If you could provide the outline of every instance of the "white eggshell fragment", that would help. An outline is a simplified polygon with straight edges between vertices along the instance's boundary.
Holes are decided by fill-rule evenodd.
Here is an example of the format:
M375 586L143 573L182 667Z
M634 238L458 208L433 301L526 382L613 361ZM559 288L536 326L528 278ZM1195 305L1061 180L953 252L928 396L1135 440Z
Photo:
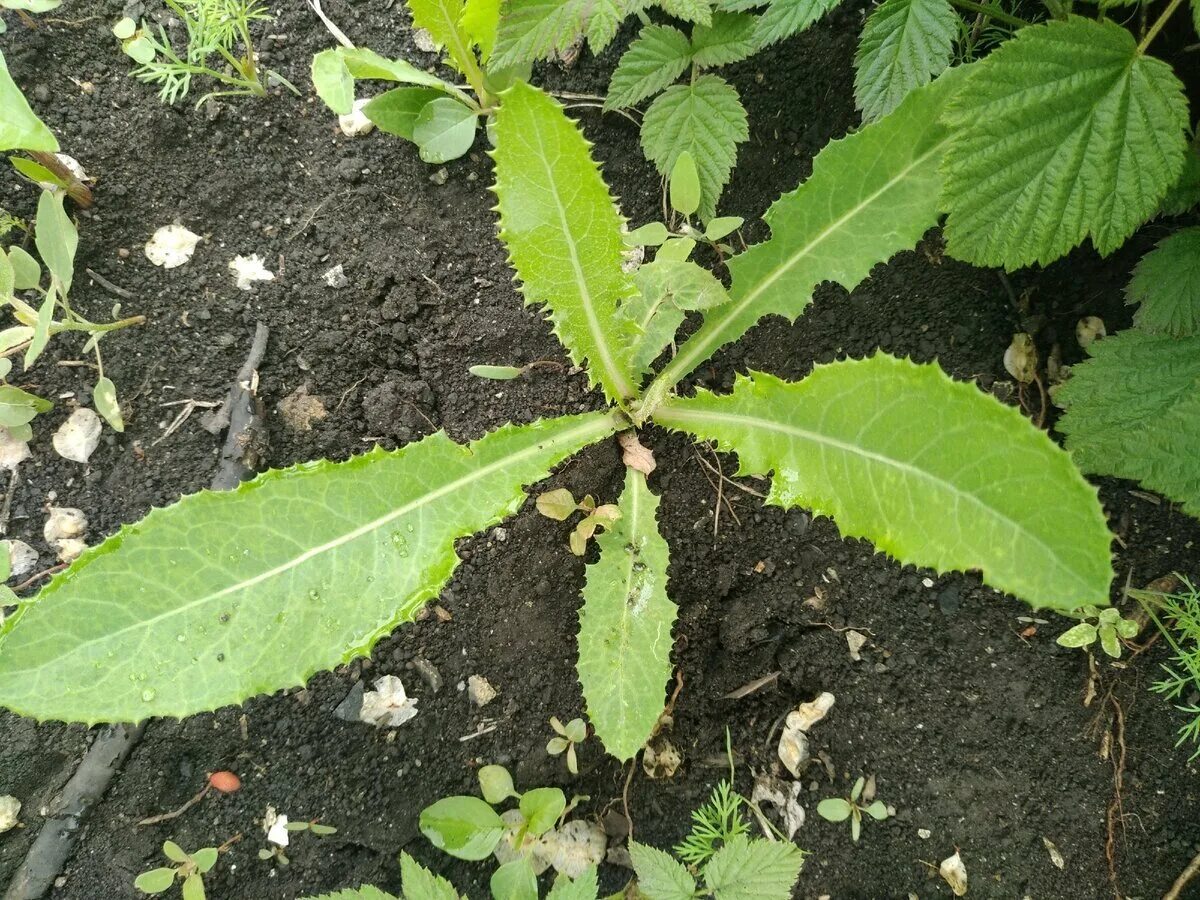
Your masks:
M950 887L955 896L960 897L965 895L968 890L968 877L966 868L958 851L953 855L943 860L939 866L939 873Z
M409 698L400 679L395 676L387 675L375 681L375 690L364 692L362 705L359 715L360 720L376 727L396 727L412 719L417 713L416 698Z
M255 281L273 281L276 275L266 269L263 259L255 253L248 256L237 256L229 264L229 268L233 274L238 288L247 291L251 290Z
M355 100L351 113L338 116L339 128L343 134L349 137L363 136L374 130L375 124L361 111L370 102L369 98Z
M191 258L197 245L202 238L181 225L174 224L159 228L145 245L144 252L147 257L154 265L169 269L183 265Z
M607 839L604 829L599 823L582 820L573 820L545 835L543 843L553 850L549 861L557 872L576 880L590 867L599 865L604 860L607 847Z
M49 516L43 531L46 542L52 545L61 540L81 537L87 531L88 521L84 513L80 509L63 507L50 507Z
M21 802L11 795L0 796L0 834L8 831L15 827L18 821L18 817L22 806Z
M19 578L32 572L38 561L38 552L28 544L19 540L8 540L8 547L10 578Z
M102 420L96 412L86 407L80 407L74 411L55 433L52 440L55 451L62 457L85 465L99 443L102 427Z
M22 462L30 457L30 450L27 442L15 438L7 428L0 427L0 468L12 471Z
M58 554L58 558L65 563L70 563L80 556L87 547L86 541L78 538L67 538L57 541L54 545Z

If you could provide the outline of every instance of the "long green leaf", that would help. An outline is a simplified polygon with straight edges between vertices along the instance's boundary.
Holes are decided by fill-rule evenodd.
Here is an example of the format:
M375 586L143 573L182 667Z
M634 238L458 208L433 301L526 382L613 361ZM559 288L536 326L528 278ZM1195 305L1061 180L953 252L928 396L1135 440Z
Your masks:
M1114 21L1096 21L1074 16L1018 30L1017 35L977 64L947 113L955 136L945 160L944 202L948 217L945 231L950 254L978 265L1012 268L1055 260L1090 236L1099 253L1111 253L1155 211L1183 169L1188 108L1182 85L1168 64L1143 54L1129 31Z
M875 266L900 251L914 246L926 230L937 224L941 158L951 138L939 119L962 78L954 69L931 84L914 91L891 115L851 136L828 145L815 159L811 178L775 202L764 217L772 229L771 238L728 261L732 276L731 301L707 314L701 326L683 345L647 391L641 408L651 411L673 386L725 344L737 340L765 315L776 314L793 320L805 310L817 285L830 280L851 291Z
M0 151L20 149L55 153L59 148L58 142L51 131L41 121L32 110L10 75L2 53L0 53Z
M1149 333L1134 328L1090 345L1090 359L1072 367L1072 377L1055 393L1055 401L1067 411L1057 424L1080 467L1092 473L1132 479L1181 503L1185 512L1200 518L1200 358L1200 336L1181 338Z
M774 474L768 502L779 506L803 506L834 519L844 535L868 539L899 561L947 571L981 570L986 583L1037 606L1068 610L1085 604L1106 605L1111 577L1110 538L1095 489L1084 481L1068 455L1018 413L969 385L953 381L938 368L880 354L868 359L820 366L802 382L789 383L759 372L740 379L731 395L698 394L694 399L673 399L654 416L658 423L690 433L738 453L742 474Z
M38 203L35 230L35 245L48 270L60 285L62 294L69 294L73 279L75 257L78 245L78 232L64 208L65 193L43 190Z
M658 499L648 488L644 474L629 468L619 503L621 518L598 538L600 559L588 568L580 619L578 671L589 717L607 752L623 761L632 758L648 740L664 707L665 687L671 675L672 630L678 607L666 597L668 546L658 531L656 517Z
M521 82L505 92L496 118L495 187L500 215L500 236L507 246L527 304L544 305L557 335L576 365L585 364L592 384L601 386L610 401L620 402L635 395L629 352L637 334L628 319L617 315L620 305L637 293L631 278L622 270L621 218L578 127L566 117L560 104L546 94Z
M310 675L360 656L438 593L458 563L453 541L489 526L515 511L523 500L522 486L544 478L552 465L613 431L611 417L597 413L502 428L464 447L440 432L394 452L374 451L343 463L316 462L265 474L229 493L200 492L125 528L91 550L0 627L0 705L35 718L85 722L142 720L150 716L182 716L239 702L256 694L303 684Z

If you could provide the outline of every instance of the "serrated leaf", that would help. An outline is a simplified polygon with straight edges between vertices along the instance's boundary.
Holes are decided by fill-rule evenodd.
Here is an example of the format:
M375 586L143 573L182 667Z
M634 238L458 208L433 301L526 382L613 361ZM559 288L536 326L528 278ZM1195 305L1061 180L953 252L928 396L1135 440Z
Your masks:
M774 314L793 320L805 310L818 283L833 281L850 291L865 279L875 265L916 244L926 230L937 224L941 158L949 141L949 132L939 121L947 101L961 82L961 70L951 70L933 83L913 92L893 114L840 141L831 142L815 159L810 179L775 202L764 217L771 228L771 238L728 260L732 276L731 301L707 314L701 327L678 348L678 352L646 394L644 404L652 408L673 385L714 354L719 347L741 337L764 316Z
M803 851L793 844L785 841L750 840L743 834L732 838L713 855L703 871L704 882L716 900L789 900L804 861Z
M590 15L587 20L586 32L588 44L593 54L598 55L612 42L623 20L629 15L645 6L644 0L593 0Z
M478 117L474 111L455 99L448 97L440 97L425 104L417 114L413 124L413 140L418 146L419 155L423 162L438 164L459 158L468 152L474 142Z
M1181 215L1200 203L1200 151L1194 143L1188 150L1183 169L1179 177L1169 190L1160 207L1160 212L1166 215Z
M691 49L693 63L702 68L722 66L745 59L757 51L758 47L754 37L757 21L753 16L741 13L717 12L712 15L711 26L696 25L692 30Z
M10 75L2 53L0 53L0 152L18 149L49 152L58 152L59 144L53 134L34 113Z
M636 394L628 355L635 334L628 320L617 315L620 305L636 293L631 279L622 269L621 219L596 164L590 158L587 144L575 123L566 117L560 104L539 90L520 83L504 93L497 119L497 148L494 154L501 238L507 246L527 304L544 306L559 338L575 365L586 365L590 384L601 386L610 401L620 402Z
M310 675L368 653L376 641L413 616L436 595L458 564L453 541L496 523L520 507L524 486L540 479L562 459L613 431L611 416L588 414L501 428L468 445L457 445L441 432L393 452L377 450L343 463L316 462L268 473L229 492L193 494L94 546L0 627L0 705L37 718L84 722L141 720L151 716L182 716L238 702L256 694L303 684Z
M950 254L978 265L1014 268L1056 260L1089 237L1102 255L1113 251L1154 212L1183 168L1188 108L1181 83L1166 63L1139 53L1133 35L1118 23L1074 17L1024 28L976 65L947 112L955 137L946 156L943 201L949 214L945 230Z
M637 37L621 57L609 83L608 95L604 104L605 109L610 110L632 106L644 99L658 93L670 85L686 70L690 63L690 45L687 36L673 26L647 25L642 28Z
M630 840L629 851L638 882L637 890L649 900L693 900L697 888L695 880L686 868L664 851Z
M953 52L953 43L959 32L960 19L948 0L886 0L869 15L863 30L855 59L855 98L865 121L875 121L895 109L911 91L927 83L949 66Z
M547 895L546 900L595 900L599 895L599 884L596 866L592 865L587 867L579 877L572 879L561 873L557 875L550 891Z
M626 471L625 487L619 502L621 517L597 539L600 551L599 560L587 569L580 620L578 671L589 717L607 752L623 761L633 758L649 738L664 706L666 684L671 674L672 630L678 608L666 596L668 549L658 530L656 518L658 499L648 488L643 474L631 468Z
M1110 537L1095 489L1083 480L1067 454L1013 409L980 392L974 385L954 382L935 365L920 365L880 353L868 359L820 366L804 381L790 383L759 372L739 379L731 395L698 394L695 398L672 400L654 416L658 424L688 432L738 454L740 474L773 474L768 503L785 507L802 506L834 520L844 536L866 538L901 563L932 567L939 572L981 570L984 582L1039 607L1069 610L1084 604L1106 605L1111 578Z
M678 19L706 26L711 24L712 18L712 8L709 0L656 0L656 4L668 14Z
M470 38L479 48L481 62L487 63L495 44L500 18L500 0L465 0L460 21L462 28Z
M422 109L431 102L440 98L446 99L443 94L435 89L423 87L398 87L372 98L363 108L363 114L383 131L413 141L416 123ZM472 142L474 129L472 124Z
M748 139L749 135L746 113L735 88L719 76L704 73L689 84L674 85L658 96L645 113L641 131L641 142L645 153L663 176L670 175L681 153L689 151L696 163L700 177L702 196L699 214L704 221L715 216L718 198L729 178L737 156L737 145Z
M1178 337L1200 334L1200 227L1191 227L1179 231L1164 239L1137 264L1127 288L1127 303L1140 305L1134 316L1134 323L1148 331L1166 333Z
M838 5L841 0L770 0L765 11L759 18L756 26L755 39L760 47L764 47L800 33Z
M73 278L75 256L78 244L78 232L64 208L65 194L43 190L38 202L35 232L35 242L38 252L47 268L60 285L63 295L69 294Z
M399 900L396 897L370 885L364 885L356 889L344 889L332 893L302 898L302 900ZM442 896L435 894L430 895L414 894L407 897L407 900L443 900ZM447 895L447 900L460 900L456 895Z
M477 65L470 46L471 40L460 23L464 10L464 0L406 0L415 26L426 30L437 45L445 48L449 63L460 72L469 71Z
M501 18L491 62L492 68L506 68L520 64L546 58L566 50L585 30L591 0L509 0Z
M401 852L399 856L403 889L405 900L460 900L460 895L450 882L426 869L407 853Z
M1200 458L1195 451L1200 445L1200 336L1177 338L1131 329L1093 343L1088 349L1091 359L1071 367L1071 378L1056 391L1055 402L1066 410L1057 425L1078 465L1086 472L1132 479L1181 503L1185 512L1200 518Z

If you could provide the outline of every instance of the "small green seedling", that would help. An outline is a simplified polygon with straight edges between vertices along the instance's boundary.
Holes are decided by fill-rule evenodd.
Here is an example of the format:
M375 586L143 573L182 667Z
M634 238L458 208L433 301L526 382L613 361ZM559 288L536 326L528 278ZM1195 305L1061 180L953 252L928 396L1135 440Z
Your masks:
M535 788L522 793L516 791L511 775L502 765L488 765L479 769L478 776L483 799L471 796L451 796L438 801L420 812L419 829L434 846L457 858L470 861L481 861L496 853L498 859L506 859L490 877L494 897L512 897L537 896L534 853L545 836L562 823L577 803L588 798L576 797L568 804L564 794L559 788ZM518 801L518 807L501 815L495 808L511 799Z
M331 835L337 833L337 828L333 826L322 824L314 820L304 821L287 822L284 829L289 833L308 832L320 837ZM285 851L285 846L273 843L269 847L260 849L257 854L260 860L273 860L282 867L290 864L290 860Z
M576 746L584 741L587 735L587 726L581 718L572 719L564 726L558 718L552 716L549 721L556 736L550 739L546 746L547 753L552 756L559 756L565 753L566 763L569 771L574 775L578 775L578 764Z
M163 843L162 852L174 864L145 871L135 879L134 886L143 893L150 895L160 894L170 889L177 880L181 882L181 892L183 900L205 900L206 895L202 878L216 863L219 853L219 849L211 846L188 854L175 842L168 840Z
M1085 606L1078 609L1079 617L1084 620L1059 636L1056 640L1057 645L1072 648L1086 648L1099 641L1101 647L1106 654L1113 658L1119 658L1121 654L1120 638L1131 639L1140 631L1138 625L1134 620L1123 618L1117 608L1109 607L1103 609L1093 606Z
M1187 576L1176 574L1182 587L1174 593L1150 590L1129 590L1128 594L1140 603L1172 649L1169 661L1160 665L1165 676L1151 686L1152 691L1171 701L1182 701L1200 690L1200 591ZM1186 715L1187 720L1179 729L1176 747L1190 744L1195 748L1188 763L1200 758L1200 703L1177 702L1176 709Z
M112 33L121 43L123 51L140 65L131 73L139 80L158 85L161 102L173 104L188 94L193 76L206 77L228 87L207 93L196 103L197 108L211 98L235 96L266 96L267 92L260 75L250 29L253 22L274 20L266 5L254 0L162 0L186 28L186 47L181 54L176 50L162 24L155 29L144 22L140 26L130 17L123 18L113 26ZM299 91L277 72L267 69L267 74L299 96Z
M586 552L588 543L595 535L598 529L610 529L621 517L620 508L614 504L597 505L595 498L589 494L577 502L570 491L566 489L556 489L537 496L536 507L541 514L556 521L564 521L579 510L586 515L576 525L570 536L569 543L572 553L577 556L583 556ZM552 724L558 720L552 719Z
M871 787L867 790L867 779L860 776L854 784L848 798L828 798L819 803L817 809L818 815L830 822L842 822L849 818L851 822L851 835L854 842L859 840L864 815L879 821L887 819L889 815L888 807L880 800L874 798L874 783L872 778Z

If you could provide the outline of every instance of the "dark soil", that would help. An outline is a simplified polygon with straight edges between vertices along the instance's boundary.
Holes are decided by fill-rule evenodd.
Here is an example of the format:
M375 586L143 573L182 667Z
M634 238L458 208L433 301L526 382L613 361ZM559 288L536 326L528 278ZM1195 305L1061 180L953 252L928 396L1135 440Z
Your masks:
M273 466L404 443L439 427L464 440L504 423L596 407L582 377L548 372L503 384L470 377L467 365L563 358L540 314L522 307L494 233L489 160L481 151L448 166L441 185L411 147L382 134L346 140L318 100L277 92L267 100L166 109L129 72L107 29L123 12L119 0L72 5L34 32L17 25L2 39L10 68L68 151L99 179L95 209L80 216L80 262L135 295L123 308L149 322L106 341L106 365L124 397L128 431L106 436L87 470L53 455L48 436L90 386L87 370L54 366L80 349L65 339L31 373L38 390L64 399L37 424L36 459L22 468L9 533L38 545L49 500L85 510L93 539L211 481L220 442L193 416L164 439L180 399L221 400L260 320L273 332L261 375ZM790 707L828 689L838 703L813 734L834 775L814 763L801 795L810 817L796 839L810 854L797 897L950 896L931 866L961 847L975 897L1111 897L1105 824L1115 771L1099 752L1112 715L1102 696L1110 687L1124 711L1127 755L1114 862L1126 896L1159 897L1200 845L1200 789L1186 749L1172 749L1180 717L1146 690L1162 657L1156 647L1126 667L1100 663L1101 697L1085 708L1086 656L1054 645L1061 620L1023 636L1030 610L964 576L940 576L896 564L800 511L783 512L731 488L714 538L715 492L689 441L654 430L644 437L657 454L662 527L672 549L671 591L680 608L675 658L683 677L672 734L685 762L673 780L633 779L629 800L638 839L666 847L686 833L688 816L723 773L726 728L739 761L739 788L774 764L773 725ZM544 753L549 717L582 713L573 665L583 564L566 550L567 528L541 518L529 507L508 524L462 544L463 565L440 601L452 621L429 617L379 645L372 657L292 691L186 721L154 721L90 823L53 896L62 900L135 897L134 875L156 864L165 837L195 849L243 834L208 879L210 897L228 900L292 898L370 881L395 892L399 849L441 870L473 897L487 896L487 865L458 863L435 852L416 830L419 809L446 794L474 792L477 765L508 763L520 787L553 784L591 797L581 815L619 808L625 772L592 741L583 746L579 779ZM1023 319L998 275L943 259L936 233L915 252L901 254L852 294L828 288L798 324L769 320L697 373L707 386L727 385L746 366L799 378L816 362L883 349L929 361L1015 402L1001 355ZM732 70L753 125L722 209L749 219L748 240L765 235L758 215L809 172L814 153L855 125L851 62L863 4L854 2L802 36ZM1130 323L1120 292L1134 261L1163 230L1153 225L1108 261L1082 250L1054 267L1013 277L1012 295L1028 297L1044 351L1058 339L1068 363L1080 356L1073 329L1080 315L1101 315L1111 332ZM0 791L24 800L23 828L0 837L0 884L6 884L88 741L84 728L35 724L0 713ZM1199 573L1198 523L1125 483L1103 482L1101 495L1117 535L1117 582L1143 583L1172 570ZM656 217L660 188L628 121L585 108L577 112L634 224ZM337 719L332 712L358 681L399 673L420 701L418 717L392 733ZM327 10L351 37L386 54L433 62L414 49L399 2L327 0ZM265 63L306 88L310 55L332 43L304 3L292 0L261 43ZM844 793L858 774L872 774L897 817L867 826L861 843L814 814L818 799ZM623 476L615 445L606 442L566 466L550 483L613 501ZM288 868L257 859L268 804L296 819L316 818L339 827L334 837L297 836ZM157 227L177 220L208 237L187 266L167 272L149 265L140 248ZM220 768L241 774L242 791L209 799L169 825L135 828L138 818L178 807ZM545 71L545 84L575 91L601 90L617 55ZM262 253L278 280L240 293L224 268L236 253ZM307 432L286 424L279 403L303 388L328 410ZM489 707L474 709L460 687L471 674L485 675L501 694ZM77 303L100 316L115 299L81 275ZM737 702L721 695L775 670L777 683ZM871 636L861 662L849 659L845 626ZM11 186L3 204L30 213L32 190ZM341 262L351 286L333 291L320 275ZM420 659L438 670L436 692L412 667ZM629 872L609 865L603 881L616 890ZM1044 840L1061 850L1066 868L1055 868Z

